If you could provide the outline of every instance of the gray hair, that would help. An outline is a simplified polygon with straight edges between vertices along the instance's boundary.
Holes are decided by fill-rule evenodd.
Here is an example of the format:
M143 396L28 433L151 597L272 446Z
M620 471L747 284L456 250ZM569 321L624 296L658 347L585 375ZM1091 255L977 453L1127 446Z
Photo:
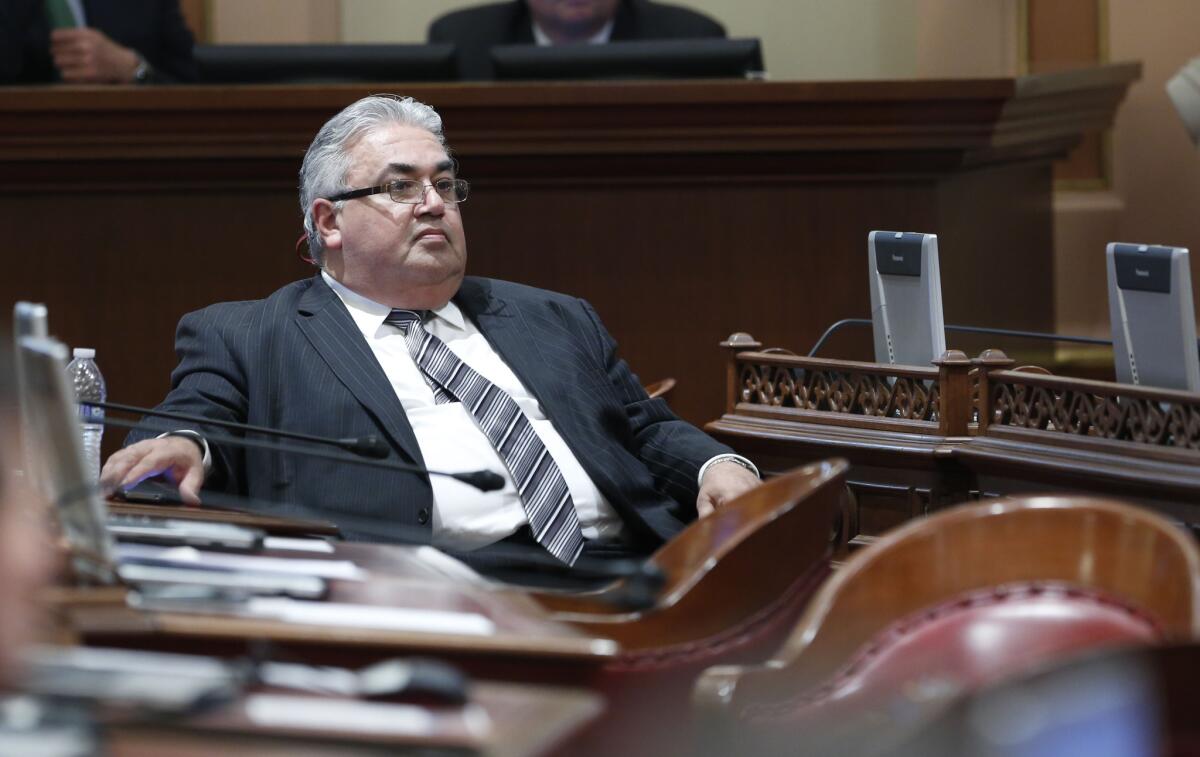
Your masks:
M306 153L300 171L300 202L311 259L319 266L324 267L325 248L315 226L311 208L315 199L334 195L348 189L345 185L345 178L350 168L349 146L368 132L383 125L398 124L422 128L432 133L444 148L445 144L441 118L433 108L411 98L392 95L372 95L356 101L331 118L318 132ZM336 202L335 207L340 208L343 202Z

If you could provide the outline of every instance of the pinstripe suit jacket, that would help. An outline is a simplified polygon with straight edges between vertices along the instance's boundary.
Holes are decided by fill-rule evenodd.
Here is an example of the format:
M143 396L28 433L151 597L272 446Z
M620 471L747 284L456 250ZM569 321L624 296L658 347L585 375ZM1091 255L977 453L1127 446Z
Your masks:
M579 299L508 282L467 276L454 300L531 392L599 489L622 517L636 549L650 550L679 531L695 514L698 469L709 457L730 451L672 413L663 400L649 400L590 305ZM179 363L172 376L172 389L160 408L330 437L355 437L374 433L392 445L394 459L422 465L420 449L397 396L354 321L336 294L318 276L283 287L264 300L217 304L185 316L179 324L176 345ZM329 519L338 524L347 538L376 541L428 541L432 491L427 476L353 466L276 452L212 445L213 467L204 487L279 504L272 514ZM134 432L127 443L148 435Z

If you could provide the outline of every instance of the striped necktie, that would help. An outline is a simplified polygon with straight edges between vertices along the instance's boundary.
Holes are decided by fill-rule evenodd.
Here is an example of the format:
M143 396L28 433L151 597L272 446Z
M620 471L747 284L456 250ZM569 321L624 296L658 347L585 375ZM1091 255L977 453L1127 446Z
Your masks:
M409 352L433 389L436 403L461 402L496 449L515 482L535 540L560 561L572 566L582 550L584 539L571 496L560 470L520 407L508 394L467 365L439 339L423 328L421 312L394 309L384 321L404 333Z

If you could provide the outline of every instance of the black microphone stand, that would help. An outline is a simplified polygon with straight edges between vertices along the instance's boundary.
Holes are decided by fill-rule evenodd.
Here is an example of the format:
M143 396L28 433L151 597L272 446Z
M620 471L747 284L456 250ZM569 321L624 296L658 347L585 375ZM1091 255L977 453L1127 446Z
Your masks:
M203 435L206 440L214 444L223 444L295 454L354 465L388 470L450 477L485 492L501 489L504 485L503 477L490 470L451 472L431 470L421 466L391 460L369 459L315 450L307 447L246 439L211 432ZM219 426L286 438L301 438L306 441L347 448L342 442L356 443L361 439L334 440L254 426L246 426L226 421L216 421L199 416L148 410L114 403L100 403L83 401L79 404L126 412L138 413L198 424ZM163 432L175 431L179 429L156 423L126 421L106 416L100 421L105 425L131 429L143 428ZM378 441L374 436L364 438Z
M263 435L337 447L361 456L376 459L383 459L389 456L390 450L387 444L374 435L354 438L334 439L285 430L221 420L198 415L144 408L119 403L84 401L80 403L106 410L157 417Z

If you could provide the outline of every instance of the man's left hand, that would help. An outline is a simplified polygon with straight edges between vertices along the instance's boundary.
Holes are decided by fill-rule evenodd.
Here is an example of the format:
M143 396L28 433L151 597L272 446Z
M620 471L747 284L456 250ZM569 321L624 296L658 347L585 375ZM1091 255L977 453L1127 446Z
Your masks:
M739 464L731 462L719 462L712 465L706 470L700 486L697 502L697 510L700 517L705 517L737 496L761 484L760 479L752 472Z
M116 43L99 30L85 27L56 29L51 32L51 54L64 82L73 83L132 83L139 63L137 53Z

